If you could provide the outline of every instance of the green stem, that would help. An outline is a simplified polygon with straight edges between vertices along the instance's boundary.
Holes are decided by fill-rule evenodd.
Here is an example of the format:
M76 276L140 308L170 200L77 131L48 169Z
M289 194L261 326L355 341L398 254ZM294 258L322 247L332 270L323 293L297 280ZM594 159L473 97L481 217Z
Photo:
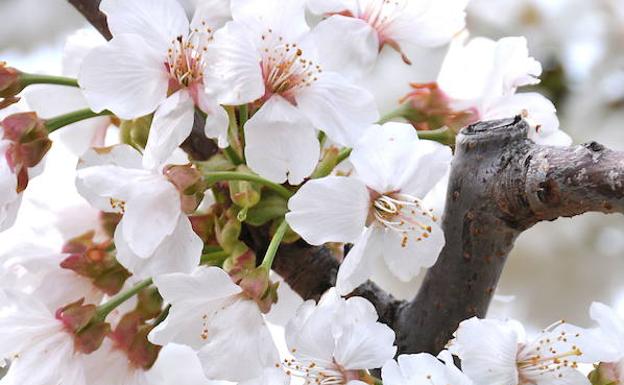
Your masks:
M151 277L140 282L131 288L124 292L118 294L102 305L98 306L96 316L98 320L104 321L109 313L122 304L137 294L143 289L151 285L153 281Z
M264 186L274 191L284 198L289 199L294 193L283 186L267 180L257 175L235 172L209 172L204 174L204 179L209 185L221 181L247 181L256 183Z
M233 106L227 106L226 109L229 119L228 138L231 145L224 150L224 155L235 165L239 165L244 163L244 160L240 154L242 152L242 148L239 137L237 120L235 110Z
M288 228L287 220L282 220L275 233L268 247L261 265L261 267L265 268L267 271L271 269L272 264L280 244Z
M107 116L113 114L109 111L105 111L98 113L96 113L89 109L81 109L83 110L78 110L46 120L46 126L49 132L52 132L58 129L71 124L84 120L100 116Z
M455 138L456 134L453 130L447 127L443 127L438 129L434 130L417 131L418 137L421 139L436 141L443 144L448 145L455 145Z
M343 161L347 159L350 155L352 151L352 148L345 148L341 149L338 155L337 162L336 164L338 165L339 164Z
M244 103L244 105L239 106L239 124L241 131L248 120L249 116L249 114L248 105Z
M77 79L65 77L35 74L26 73L22 73L20 76L21 85L24 87L35 84L50 84L66 86L75 87L79 87Z
M383 124L397 118L403 118L404 114L404 107L402 106L382 116L377 123L379 124Z
M203 254L201 257L201 264L204 265L217 266L221 266L226 258L230 255L228 252L221 250L220 251L216 251Z

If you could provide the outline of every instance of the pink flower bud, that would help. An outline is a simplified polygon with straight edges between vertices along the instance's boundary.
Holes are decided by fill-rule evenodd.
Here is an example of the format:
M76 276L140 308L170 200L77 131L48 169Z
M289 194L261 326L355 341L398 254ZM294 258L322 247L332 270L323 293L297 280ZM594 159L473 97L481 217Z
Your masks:
M7 67L5 62L0 62L0 97L5 98L10 98L15 96L21 92L24 88L21 83L20 78L21 72L14 68Z

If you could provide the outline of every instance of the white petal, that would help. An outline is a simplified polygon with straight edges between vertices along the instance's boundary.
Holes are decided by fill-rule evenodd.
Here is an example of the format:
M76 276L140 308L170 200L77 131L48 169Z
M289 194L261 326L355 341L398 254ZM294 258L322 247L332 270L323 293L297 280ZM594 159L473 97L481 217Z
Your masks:
M184 10L177 0L103 0L100 5L100 9L107 15L107 21L112 34L116 36L123 34L135 34L141 36L147 44L165 54L172 40L179 36L186 36L189 31L189 23Z
M515 330L503 321L486 319L484 320L474 317L461 323L449 348L452 353L460 357L462 364L462 369L465 374L474 381L476 385L509 385L518 383L518 373L516 369L516 357L518 346L518 336Z
M371 276L372 270L372 261L376 258L381 258L382 239L383 235L376 226L371 226L364 231L358 239L354 241L354 245L345 258L340 266L337 276L336 290L342 295L347 295L364 282Z
M337 362L346 369L350 370L363 369L369 369L381 367L384 363L393 358L396 352L397 348L393 345L395 337L394 331L386 325L378 322L363 322L354 325L344 331L337 341L334 356Z
M340 74L329 72L323 72L311 85L300 90L295 96L297 104L303 114L307 116L317 129L322 130L327 133L328 137L338 143L345 146L353 146L362 134L366 128L378 120L379 116L374 98L369 91L349 83Z
M279 0L264 0L260 2L253 0L231 0L233 17L235 21L244 23L256 33L260 34L266 32L269 28L275 33L284 39L293 42L309 30L305 17L305 0L293 0L286 2Z
M224 148L228 147L228 134L229 118L226 110L218 104L215 99L204 91L200 90L198 93L199 98L198 103L201 110L207 114L204 130L205 135L209 138L217 140L217 143L220 148Z
M575 369L568 367L562 366L558 371L529 371L525 374L526 381L538 385L589 385L591 384L586 375Z
M190 27L192 30L197 29L201 30L207 27L211 28L214 31L224 26L232 18L231 13L230 0L203 0L197 4Z
M215 267L199 267L190 274L185 274L177 273L164 275L154 278L154 283L158 287L159 292L168 303L177 303L183 301L203 300L207 301L224 298L241 293L240 287L235 284L227 273L222 269Z
M370 199L367 189L358 179L334 176L309 181L303 185L297 193L290 199L288 204L290 212L286 214L286 219L292 229L302 236L309 244L320 245L327 242L352 242L361 234L364 227L370 204Z
M357 13L359 8L357 2L353 0L308 0L308 7L311 12L319 15L340 13L346 11L355 14Z
M257 306L253 301L241 299L212 316L207 343L198 353L205 374L209 379L233 381L244 381L261 376L265 368L275 366L279 361L279 356L269 331Z
M164 66L166 56L147 45L143 39L136 35L125 34L116 37L105 45L93 49L85 58L78 80L87 101L92 110L99 112L107 109L113 112L122 119L131 119L143 116L153 112L160 103L165 100L168 87L168 76ZM124 2L128 4L133 2Z
M84 28L78 30L67 37L63 50L62 72L64 76L74 77L78 76L82 63L86 55L94 48L102 45L107 42L99 32L92 28Z
M167 98L159 107L154 115L151 126L143 158L143 164L145 168L156 169L163 165L165 162L190 134L193 126L194 118L194 104L189 94L186 90L180 90Z
M337 72L342 74L351 79L357 79L373 68L379 52L379 42L375 30L367 23L359 19L336 15L328 18L316 25L309 35L314 41L323 70Z
M320 155L320 146L314 129L307 120L298 110L282 97L275 95L248 121L244 128L246 141L245 154L249 167L263 177L277 183L283 183L287 181L292 185L298 185L314 171Z
M260 64L261 60L260 52L248 29L242 24L235 22L231 22L215 33L214 43L207 53L212 63L209 69L209 77L214 78L220 83L219 96L219 103L227 105L238 105L252 102L264 95L265 91L264 81Z
M592 302L590 309L590 317L597 322L603 333L610 335L612 340L620 343L622 353L624 353L624 321L617 315L613 309L602 303L598 302Z
M382 377L384 384L391 385L403 385L421 383L427 383L433 385L444 385L449 384L466 385L470 385L471 381L452 364L443 365L437 358L427 353L419 353L421 354L401 355L398 358L398 363L394 361L389 361L382 369Z
M165 237L173 233L178 224L178 220L181 215L181 206L179 193L173 184L169 182L163 176L149 177L133 185L132 197L126 202L124 215L119 225L122 229L124 238L132 251L141 258L149 258L159 246Z
M280 368L266 368L260 378L256 378L246 381L240 383L239 385L286 385L290 384L290 380L284 371Z
M119 230L115 231L115 244L117 248L117 259L123 266L136 276L143 278L156 277L160 275L179 272L184 273L189 273L199 265L203 246L203 242L192 229L189 219L184 216L180 216L176 227L172 233L164 238L152 255L148 258L141 258L132 251Z
M420 216L415 219L427 226L431 226L431 233L424 230L407 233L402 233L391 230L386 230L383 242L383 253L384 259L390 271L402 281L406 282L417 276L422 268L427 268L432 266L436 261L441 251L445 244L445 238L441 227L428 216ZM428 238L423 235L428 233Z
M297 358L304 361L310 361L315 362L319 365L332 363L335 346L335 341L333 332L337 307L329 307L315 306L314 301L307 301L298 308L296 313L292 320L286 325L285 332L286 341L289 349L294 349ZM338 297L338 301L345 302Z

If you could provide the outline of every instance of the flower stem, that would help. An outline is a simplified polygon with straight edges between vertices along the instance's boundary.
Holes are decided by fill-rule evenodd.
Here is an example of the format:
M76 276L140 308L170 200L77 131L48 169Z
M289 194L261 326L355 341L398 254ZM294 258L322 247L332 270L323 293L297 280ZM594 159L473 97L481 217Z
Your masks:
M52 132L58 129L71 124L84 120L100 116L107 116L113 114L109 111L105 111L98 113L96 113L89 109L81 109L83 110L78 110L46 120L46 126L49 132Z
M77 79L65 77L35 74L26 73L22 73L20 76L21 85L24 87L35 84L50 84L66 86L75 87L79 87Z
M261 267L265 268L267 271L271 269L276 253L287 230L288 226L286 220L282 220L275 233L268 247L261 265Z
M226 258L231 254L223 250L218 251L210 252L201 255L201 264L204 265L217 266L221 266Z
M224 172L208 172L204 174L204 180L209 184L215 183L221 181L247 181L257 183L266 187L274 191L284 198L289 199L294 193L283 186L267 180L261 177L256 175L231 171L226 171Z
M137 294L143 289L151 285L153 281L151 277L140 282L131 288L124 292L118 294L105 303L101 305L97 308L96 318L103 321L109 313L122 304Z
M381 117L377 123L378 124L383 124L397 118L403 118L404 109L402 105L400 107L394 110L389 112Z
M436 141L443 144L448 145L454 145L456 136L455 132L451 129L447 127L443 127L433 130L429 130L417 131L418 137L421 139Z
M224 149L224 155L236 166L244 163L244 158L240 155L243 151L239 136L237 119L236 116L235 108L231 106L224 107L227 112L229 121L228 134L228 138L230 146Z

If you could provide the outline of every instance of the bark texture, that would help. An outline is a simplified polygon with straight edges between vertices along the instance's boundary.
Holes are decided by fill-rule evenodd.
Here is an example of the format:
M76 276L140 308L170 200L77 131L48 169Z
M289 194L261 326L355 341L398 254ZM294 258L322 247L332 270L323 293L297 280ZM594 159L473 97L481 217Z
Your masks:
M527 139L527 123L518 118L483 122L464 128L457 138L443 222L447 242L436 264L428 270L419 293L412 301L398 301L369 281L353 293L368 298L377 308L381 319L395 329L400 353L426 352L437 353L444 346L461 321L472 316L485 316L508 255L518 234L540 221L573 216L592 211L607 213L624 212L624 153L610 150L595 142L573 147L556 147L540 146ZM339 264L328 248L310 246L301 242L280 247L273 267L304 299L318 299L325 290L334 285ZM100 0L68 0L105 36L110 37L103 15L96 9ZM186 151L200 159L214 153L214 144L201 136L201 121L197 121L193 136L184 143ZM259 229L247 229L247 242L260 254L268 244L266 232Z

